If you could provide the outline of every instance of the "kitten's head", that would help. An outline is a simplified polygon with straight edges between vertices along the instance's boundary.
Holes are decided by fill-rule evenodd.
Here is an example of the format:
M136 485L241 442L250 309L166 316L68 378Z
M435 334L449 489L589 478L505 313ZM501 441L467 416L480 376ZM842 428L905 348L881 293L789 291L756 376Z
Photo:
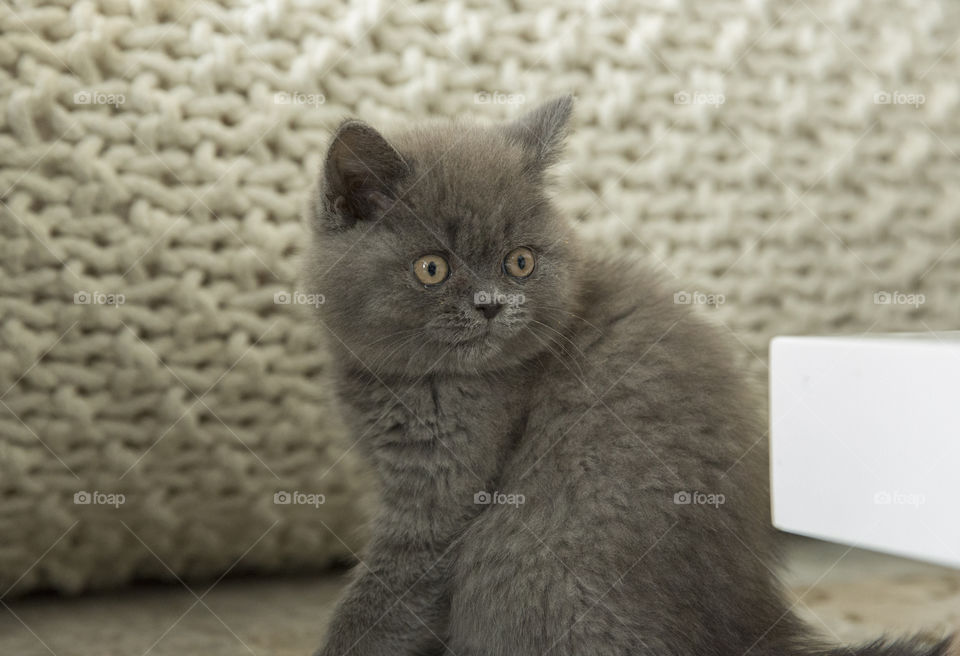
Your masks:
M567 238L569 228L547 200L546 171L559 155L573 103L569 96L545 103L512 123L492 127L450 122L427 124L388 139L365 123L353 120L342 123L331 141L310 215L313 243L308 256L307 278L312 292L324 295L325 303L319 307L320 320L333 333L332 340L369 370L417 377L429 372L482 372L507 368L546 349L564 326L574 300L577 260Z

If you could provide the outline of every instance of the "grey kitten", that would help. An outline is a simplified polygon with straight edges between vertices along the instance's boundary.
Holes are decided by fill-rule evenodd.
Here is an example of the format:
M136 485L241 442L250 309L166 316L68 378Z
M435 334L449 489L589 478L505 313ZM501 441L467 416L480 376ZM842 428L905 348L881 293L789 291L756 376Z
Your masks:
M330 334L338 394L358 445L377 471L382 503L371 545L334 615L321 656L448 654L456 656L715 655L859 654L863 656L945 655L948 644L880 643L850 651L817 644L794 616L768 568L774 549L762 448L751 448L764 434L757 401L732 367L729 347L642 264L580 247L547 195L547 169L558 158L573 101L566 96L540 106L514 123L495 127L433 122L387 139L362 121L345 121L333 136L311 212L312 243L307 260L310 291L326 295L318 317Z

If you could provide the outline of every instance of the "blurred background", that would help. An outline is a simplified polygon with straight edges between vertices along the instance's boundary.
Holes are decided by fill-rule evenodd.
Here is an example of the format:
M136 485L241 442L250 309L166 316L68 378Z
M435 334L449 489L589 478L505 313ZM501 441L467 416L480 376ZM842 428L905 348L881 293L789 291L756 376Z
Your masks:
M263 2L86 0L0 3L0 605L0 652L12 654L303 654L316 645L346 565L361 547L373 502L368 478L333 407L320 332L307 316L313 299L297 292L302 211L333 127L352 115L386 129L437 115L503 121L552 96L572 91L578 99L566 159L557 169L556 200L589 240L647 259L681 282L688 301L733 335L743 371L765 385L768 341L776 334L849 334L956 329L960 323L960 7L930 0L548 1L278 0ZM960 576L957 572L794 538L783 579L800 609L830 638L854 639L889 630L939 629L960 623Z

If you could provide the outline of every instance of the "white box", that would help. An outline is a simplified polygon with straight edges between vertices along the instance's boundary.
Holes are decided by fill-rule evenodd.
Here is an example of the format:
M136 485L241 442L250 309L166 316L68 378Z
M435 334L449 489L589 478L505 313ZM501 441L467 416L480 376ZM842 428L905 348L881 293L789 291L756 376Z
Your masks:
M782 530L960 568L960 331L847 337L776 337L770 347L771 494L774 525Z

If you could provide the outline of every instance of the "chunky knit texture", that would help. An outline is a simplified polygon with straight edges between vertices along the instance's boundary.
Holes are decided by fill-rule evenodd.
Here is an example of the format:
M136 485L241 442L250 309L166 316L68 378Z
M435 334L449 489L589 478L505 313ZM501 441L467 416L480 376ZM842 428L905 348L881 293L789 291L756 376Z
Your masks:
M384 127L436 115L503 119L548 96L572 90L579 99L566 162L557 169L557 202L581 223L584 234L614 251L634 251L678 277L679 302L695 302L741 340L744 370L763 375L767 340L774 334L950 329L960 321L960 133L958 88L960 16L948 3L834 0L670 2L440 1L213 3L196 0L63 2L0 4L0 595L46 586L72 591L144 577L208 577L231 571L320 566L349 555L360 543L369 487L334 411L319 329L306 318L309 298L295 295L301 210L333 126L350 114ZM324 494L324 504L275 504L277 491ZM86 491L97 504L74 503L74 494ZM126 495L117 508L105 494Z

